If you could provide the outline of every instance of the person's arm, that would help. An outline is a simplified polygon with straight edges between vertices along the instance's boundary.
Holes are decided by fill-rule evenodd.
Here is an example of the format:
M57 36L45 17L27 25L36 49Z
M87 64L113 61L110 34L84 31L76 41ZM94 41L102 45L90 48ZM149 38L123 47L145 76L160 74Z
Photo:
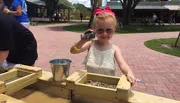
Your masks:
M0 51L0 65L2 65L3 61L6 60L7 56L8 58L9 51Z
M3 0L0 0L0 12L4 10L4 4Z
M3 10L6 11L4 12L11 15L20 16L22 15L22 10L21 6L18 6L14 9L16 9L16 11L12 11L8 9Z
M115 52L115 56L114 54L117 63L122 72L126 75L131 84L134 85L136 81L136 79L132 71L128 65L125 61L123 57L119 48L120 47L114 46Z
M80 40L71 47L70 52L73 54L77 54L85 51L89 49L92 43L92 41L90 41L94 38L86 39L82 39L81 37L81 40ZM85 31L84 34L87 32L92 31L94 30L91 29L89 29Z
M3 17L0 17L1 18L0 21L0 36L1 34L0 41L0 66L4 60L6 60L9 54L9 50L12 50L14 47L14 43L13 30L11 30L13 24L14 22L12 21L16 19L11 19L13 20L9 19L13 17L7 16L9 15L2 14Z
M93 41L84 40L80 40L72 46L70 50L71 53L73 54L77 54L85 51L89 49L92 42Z

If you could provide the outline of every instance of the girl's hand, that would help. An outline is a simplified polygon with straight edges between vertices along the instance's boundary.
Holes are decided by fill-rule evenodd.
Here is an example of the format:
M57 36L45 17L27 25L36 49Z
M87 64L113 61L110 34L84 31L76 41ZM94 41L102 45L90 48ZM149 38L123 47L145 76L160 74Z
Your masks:
M95 38L95 32L91 29L86 30L82 35L81 33L81 40L87 40L87 41L91 40Z
M130 70L127 74L127 77L129 81L131 84L131 86L135 85L136 81L136 79L134 75Z

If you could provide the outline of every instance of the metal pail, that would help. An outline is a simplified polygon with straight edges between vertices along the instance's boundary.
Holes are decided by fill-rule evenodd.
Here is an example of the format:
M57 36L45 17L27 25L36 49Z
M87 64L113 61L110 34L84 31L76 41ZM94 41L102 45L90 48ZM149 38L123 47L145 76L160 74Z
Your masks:
M60 81L67 78L69 75L70 64L72 61L68 59L55 59L50 61L49 61L51 68L51 69L53 76L53 80L56 81Z

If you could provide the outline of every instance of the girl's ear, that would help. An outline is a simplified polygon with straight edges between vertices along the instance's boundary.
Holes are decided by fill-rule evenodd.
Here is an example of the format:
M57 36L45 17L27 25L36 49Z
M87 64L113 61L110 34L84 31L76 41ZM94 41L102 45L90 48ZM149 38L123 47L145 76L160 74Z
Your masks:
M92 30L95 30L95 26L92 26Z

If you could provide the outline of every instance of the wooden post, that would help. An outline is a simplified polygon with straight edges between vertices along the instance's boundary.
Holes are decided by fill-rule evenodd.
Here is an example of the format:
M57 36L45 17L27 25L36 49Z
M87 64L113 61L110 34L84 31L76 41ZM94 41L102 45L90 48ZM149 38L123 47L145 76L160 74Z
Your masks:
M68 8L68 21L70 21L70 10Z
M179 39L180 35L180 31L176 41L174 46L177 47L177 43Z
M63 18L65 22L65 10L64 8L63 11L63 16L64 18Z

